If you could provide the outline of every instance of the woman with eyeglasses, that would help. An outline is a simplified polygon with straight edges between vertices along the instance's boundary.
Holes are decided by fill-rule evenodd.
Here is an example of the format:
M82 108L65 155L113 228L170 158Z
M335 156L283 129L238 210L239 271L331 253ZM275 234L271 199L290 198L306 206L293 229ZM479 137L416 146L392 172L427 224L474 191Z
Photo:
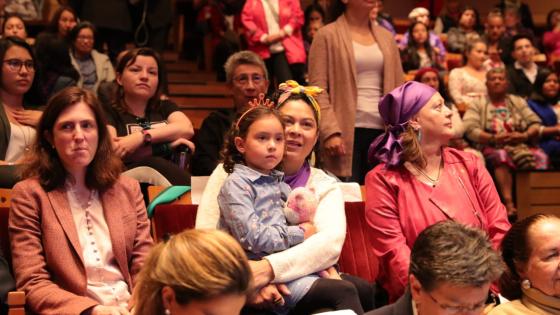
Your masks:
M29 151L36 135L35 127L41 115L39 111L29 109L32 93L29 93L34 82L35 74L34 54L31 48L23 39L16 37L8 37L0 40L0 56L2 63L0 70L0 158L0 187L11 188L17 181L17 165L24 163L24 154Z
M129 169L142 166L147 166L156 170L168 180L171 185L190 185L190 179L188 172L172 161L173 154L182 147L187 147L192 151L195 147L189 140L194 134L192 124L186 115L171 101L161 99L162 91L162 63L158 54L150 48L138 48L127 52L121 58L117 66L117 72L116 81L118 85L114 101L111 105L109 116L109 130L115 151L122 158Z
M77 85L93 92L97 95L98 88L101 82L112 82L115 78L115 72L108 56L94 49L95 33L96 33L95 26L89 22L85 21L75 26L69 33L69 40L71 44L70 56L72 63L76 69L81 74Z

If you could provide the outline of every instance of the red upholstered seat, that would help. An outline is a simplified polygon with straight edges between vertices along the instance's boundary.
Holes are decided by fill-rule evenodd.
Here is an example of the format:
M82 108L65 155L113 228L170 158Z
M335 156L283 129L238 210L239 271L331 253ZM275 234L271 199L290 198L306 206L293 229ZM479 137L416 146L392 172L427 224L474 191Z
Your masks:
M152 229L155 242L163 240L163 236L168 233L171 234L176 234L186 229L191 229L195 227L197 209L197 205L190 204L186 205L182 204L166 204L162 205L159 205L155 208L154 215L152 219Z
M9 208L5 207L0 207L0 248L7 262L11 265L11 251L9 238L8 231L8 224Z
M339 265L342 272L361 277L369 282L374 282L378 274L378 261L371 247L372 238L365 219L365 202L346 202L345 207L347 226L346 238L342 250L339 260Z

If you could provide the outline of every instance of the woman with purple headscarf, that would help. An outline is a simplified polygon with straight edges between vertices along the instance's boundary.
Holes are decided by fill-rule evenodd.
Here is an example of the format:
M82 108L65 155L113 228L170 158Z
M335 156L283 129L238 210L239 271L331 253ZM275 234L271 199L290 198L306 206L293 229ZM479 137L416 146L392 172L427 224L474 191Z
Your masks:
M367 174L366 181L366 218L375 240L372 244L374 252L380 261L380 274L378 279L389 294L390 301L394 301L403 294L407 284L410 250L419 233L427 227L441 220L452 220L486 230L496 249L509 228L506 212L490 176L480 160L474 154L444 147L454 135L452 128L452 113L439 93L432 88L419 82L410 81L397 88L382 98L379 104L379 111L386 124L386 131L371 144L369 157L382 163Z

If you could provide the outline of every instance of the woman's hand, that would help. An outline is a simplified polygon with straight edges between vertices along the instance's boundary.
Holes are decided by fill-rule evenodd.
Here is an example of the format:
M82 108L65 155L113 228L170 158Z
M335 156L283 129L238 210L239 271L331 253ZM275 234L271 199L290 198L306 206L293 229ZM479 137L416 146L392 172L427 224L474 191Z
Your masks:
M97 305L92 309L91 314L92 315L130 315L130 313L126 308L117 306L109 306Z
M317 232L317 230L315 226L312 223L308 222L303 222L305 223L300 223L299 225L304 231L304 238L305 240Z
M117 137L113 139L113 148L117 155L122 158L133 153L142 145L143 141L143 134L140 132L136 132L129 135L122 137Z
M277 33L271 34L266 37L266 41L268 45L270 45L280 41L284 39L286 36L285 32L282 31Z
M40 119L42 115L42 111L32 110L16 110L12 112L13 117L18 123L29 126L33 127L37 127Z
M195 149L195 144L189 140L188 140L184 138L178 138L170 143L171 148L174 149L181 145L185 145L189 148L192 153L194 153Z
M334 135L330 137L325 141L324 146L326 153L331 156L338 156L345 155L346 153L345 147L341 136L339 135Z
M250 260L249 265L251 269L253 277L253 283L254 287L259 288L263 287L271 282L274 278L274 273L271 265L267 259L261 259L263 260L256 261Z

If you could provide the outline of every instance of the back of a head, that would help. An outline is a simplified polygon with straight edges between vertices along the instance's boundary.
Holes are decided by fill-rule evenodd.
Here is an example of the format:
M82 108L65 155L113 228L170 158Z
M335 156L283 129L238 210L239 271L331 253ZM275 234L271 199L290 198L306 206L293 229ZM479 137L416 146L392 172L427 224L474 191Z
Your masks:
M480 287L499 278L503 269L502 261L499 255L492 247L485 232L475 228L471 228L451 220L447 220L432 225L420 233L414 244L411 252L410 267L410 273L416 277L424 289L431 291L443 282L461 286Z
M134 293L136 304L137 315L163 314L164 309L161 293L163 287L170 287L174 290L177 303L184 306L193 301L205 300L229 294L242 295L247 294L251 286L251 273L246 256L240 245L229 234L216 230L186 230L155 246L148 257L139 276Z

